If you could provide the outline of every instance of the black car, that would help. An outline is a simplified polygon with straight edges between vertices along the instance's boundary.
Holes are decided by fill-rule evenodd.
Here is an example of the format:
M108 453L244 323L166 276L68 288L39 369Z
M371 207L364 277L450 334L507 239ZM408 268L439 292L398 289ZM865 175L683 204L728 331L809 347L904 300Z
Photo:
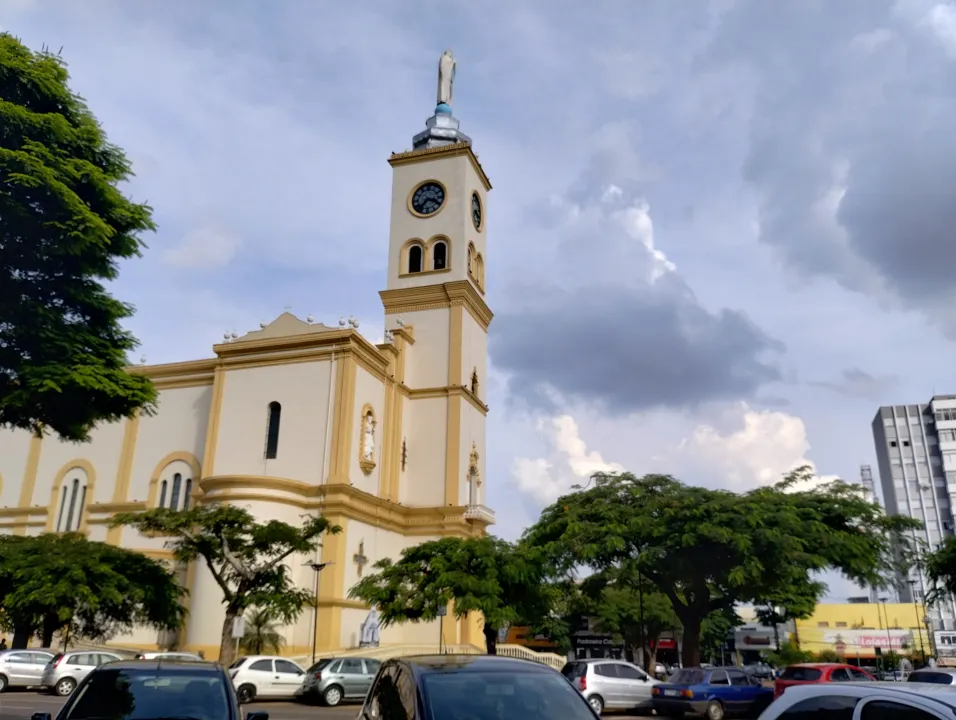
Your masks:
M240 720L241 712L230 678L219 665L209 662L152 659L118 661L99 666L84 679L57 715L57 720L86 720L90 718L108 718L112 720L157 720L161 718L188 718L192 720ZM253 712L247 715L246 720L268 720L268 713ZM34 713L31 720L52 720L51 713Z
M359 717L364 720L595 720L595 715L585 700L559 672L545 665L529 661L494 656L472 655L432 655L391 659L383 664L374 680Z

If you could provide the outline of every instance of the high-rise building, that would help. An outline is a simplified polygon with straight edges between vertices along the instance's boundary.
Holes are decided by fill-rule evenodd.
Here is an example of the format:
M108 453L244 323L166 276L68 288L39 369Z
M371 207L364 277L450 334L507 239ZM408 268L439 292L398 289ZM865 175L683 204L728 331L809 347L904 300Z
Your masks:
M872 425L884 505L888 514L900 514L920 520L924 528L913 532L914 539L920 540L929 551L936 550L944 539L954 535L953 502L956 497L956 395L932 396L930 403L879 407ZM897 578L900 602L922 601L930 587L923 569L919 567L911 571L910 576ZM956 603L951 596L931 606L929 614L935 630L956 630Z
M874 485L871 466L867 465L861 465L860 470L860 478L861 484L864 490L864 497L868 502L880 504L880 499L876 496ZM873 586L866 588L867 593L866 597L849 598L847 602L868 602L873 603L878 602L881 596L880 589ZM897 596L896 601L900 600Z

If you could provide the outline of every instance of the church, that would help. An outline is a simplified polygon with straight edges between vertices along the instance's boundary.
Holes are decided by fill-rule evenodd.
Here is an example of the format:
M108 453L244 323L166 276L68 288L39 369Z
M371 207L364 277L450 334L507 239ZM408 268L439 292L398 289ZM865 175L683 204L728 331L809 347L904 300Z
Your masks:
M159 391L158 411L95 429L90 443L77 445L0 429L0 532L24 535L71 531L171 562L166 539L108 525L112 514L160 507L181 508L210 503L232 503L248 509L258 519L299 523L304 515L321 514L342 528L341 534L325 537L317 556L292 558L290 569L296 584L317 591L317 608L305 608L296 624L281 629L287 654L328 653L357 646L368 606L348 598L348 591L378 558L397 557L404 548L442 537L477 537L496 519L485 503L486 345L492 314L485 295L487 199L491 184L451 108L454 60L448 51L439 60L438 106L408 150L388 157L393 174L387 254L387 286L380 293L385 319L385 342L376 345L361 334L352 320L331 327L287 313L242 336L231 334L205 358L129 369L150 376ZM204 566L195 563L178 571L189 592L187 622L175 644L217 658L224 614L220 589ZM414 645L443 643L484 645L479 617L394 626L381 629L381 645ZM142 628L109 642L119 648L153 649L171 642L153 630ZM318 574L311 566L328 563Z

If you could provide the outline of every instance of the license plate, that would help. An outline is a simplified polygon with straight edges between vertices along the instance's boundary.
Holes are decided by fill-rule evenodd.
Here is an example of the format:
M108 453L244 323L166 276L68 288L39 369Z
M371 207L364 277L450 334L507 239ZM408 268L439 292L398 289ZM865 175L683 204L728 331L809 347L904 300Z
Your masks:
M671 696L680 696L680 691L678 690L666 690L664 695Z

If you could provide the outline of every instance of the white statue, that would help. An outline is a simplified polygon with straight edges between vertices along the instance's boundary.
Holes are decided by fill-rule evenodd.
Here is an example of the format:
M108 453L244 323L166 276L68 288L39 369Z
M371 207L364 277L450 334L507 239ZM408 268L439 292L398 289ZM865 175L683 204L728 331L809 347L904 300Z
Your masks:
M360 641L360 647L378 647L380 636L379 631L380 621L377 609L374 606L370 611L367 617L361 626Z
M364 421L363 436L363 459L371 462L373 458L375 442L374 436L375 422L373 415L369 412L365 417Z
M446 50L441 56L439 62L437 102L451 105L453 96L453 87L455 76L456 62L452 53L450 50Z

